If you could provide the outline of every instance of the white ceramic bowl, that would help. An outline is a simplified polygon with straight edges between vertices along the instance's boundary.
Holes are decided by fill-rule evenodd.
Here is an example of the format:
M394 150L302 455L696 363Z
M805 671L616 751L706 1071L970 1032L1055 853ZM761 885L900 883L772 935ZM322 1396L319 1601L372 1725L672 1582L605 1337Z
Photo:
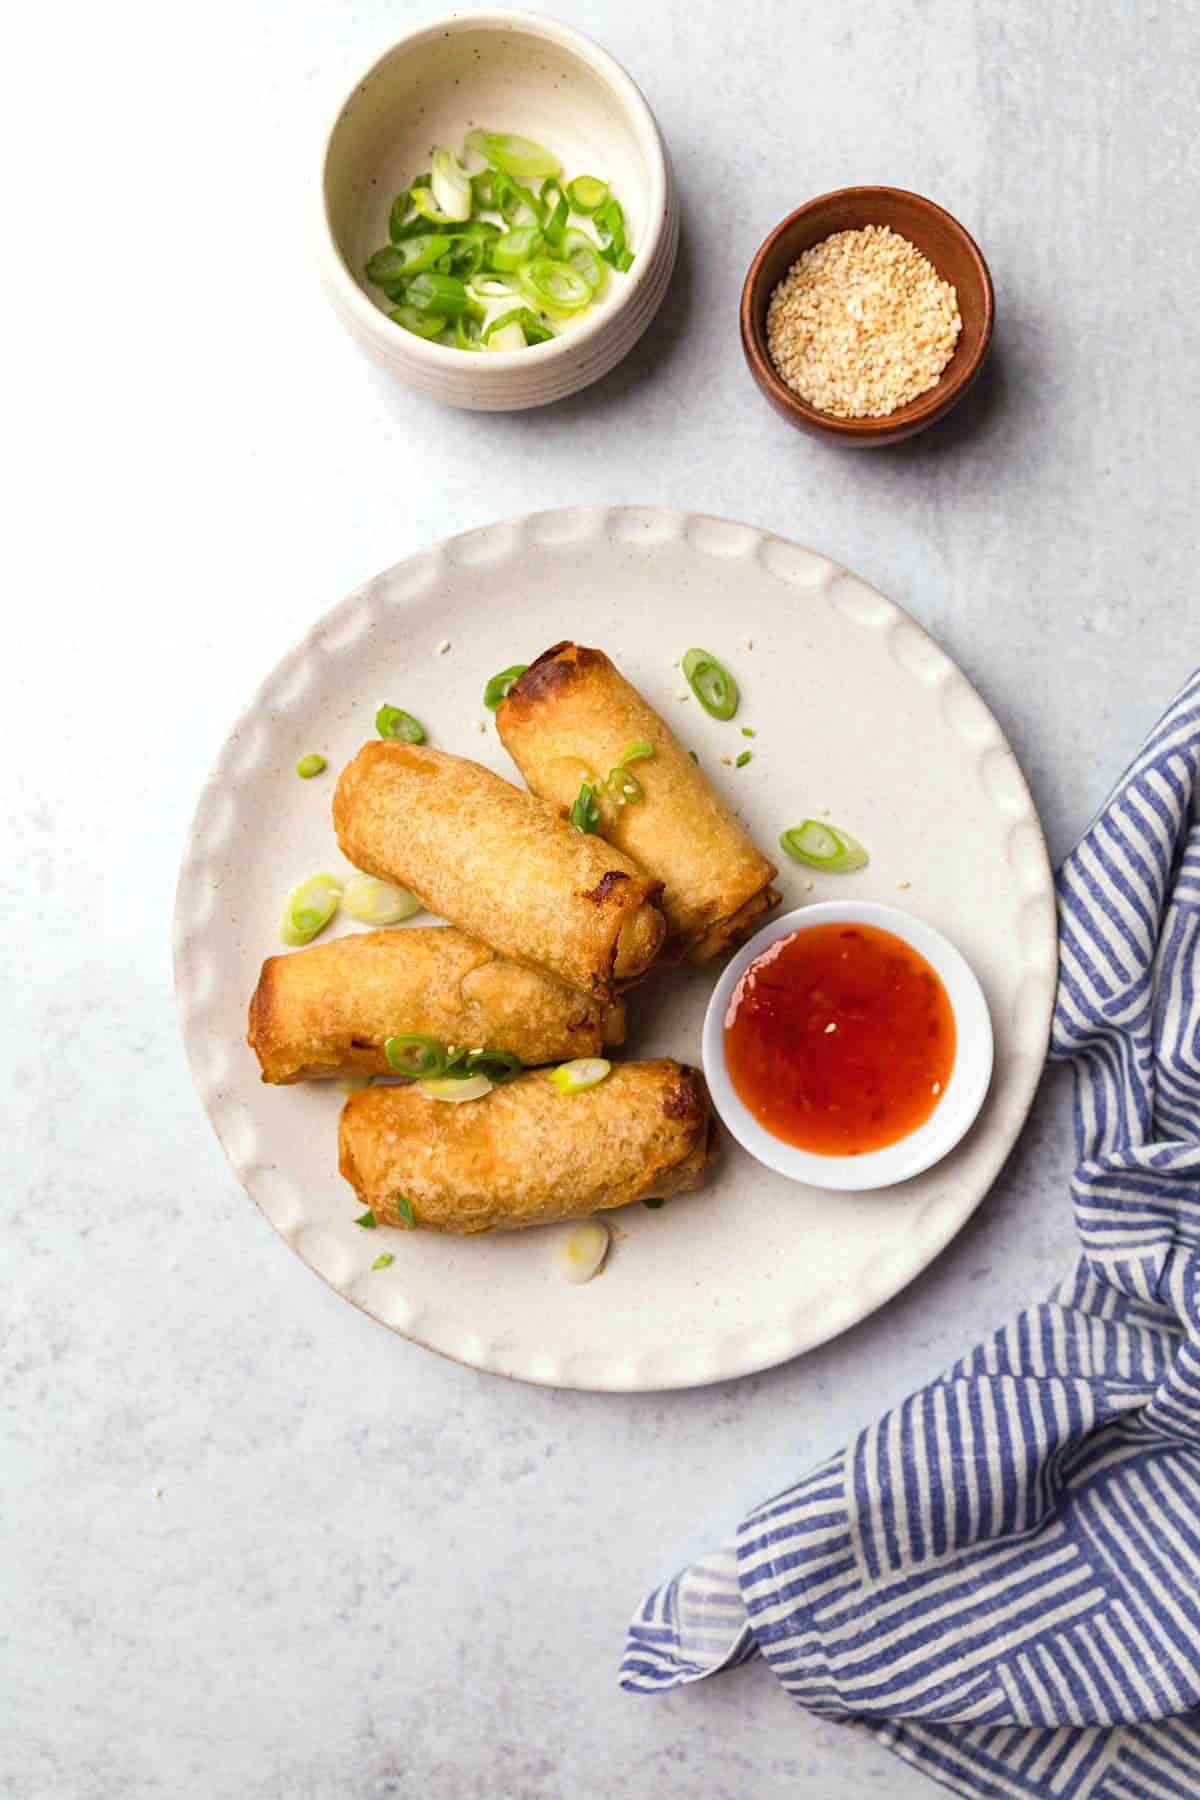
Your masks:
M863 1191L893 1185L925 1170L948 1153L961 1140L977 1116L987 1092L993 1067L993 1033L982 987L964 958L941 933L922 921L895 908L868 902L834 902L815 903L782 916L758 932L727 965L712 995L702 1028L703 1068L717 1113L737 1141L757 1160L790 1179L827 1189ZM946 1088L929 1118L912 1133L879 1150L854 1156L820 1155L786 1143L766 1130L738 1096L729 1077L724 1054L724 1022L736 985L749 965L772 943L795 932L834 922L866 924L891 932L922 955L941 979L954 1015L957 1040L955 1062Z
M322 280L339 318L360 345L407 384L432 398L474 410L514 410L550 403L602 377L628 352L649 324L665 295L676 256L679 214L669 161L652 114L636 85L615 61L587 37L550 18L504 10L446 16L411 32L391 47L354 85L338 113L325 145L319 201L318 250ZM364 263L386 241L390 203L441 143L458 153L471 127L514 131L544 142L562 158L566 175L589 172L607 179L624 210L634 262L627 274L610 276L606 297L582 322L545 344L509 352L465 352L421 340L385 317L389 301L365 281Z

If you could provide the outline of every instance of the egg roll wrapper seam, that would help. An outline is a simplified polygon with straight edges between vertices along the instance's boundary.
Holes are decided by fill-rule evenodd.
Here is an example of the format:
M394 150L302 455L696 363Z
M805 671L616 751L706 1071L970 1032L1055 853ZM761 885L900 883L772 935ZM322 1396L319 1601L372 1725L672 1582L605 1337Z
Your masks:
M276 1084L341 1075L368 1076L390 1072L383 1045L393 1035L424 1035L444 1044L513 1052L527 1066L596 1054L624 1039L624 1003L599 1001L543 972L512 961L449 925L360 932L266 959L250 1007L247 1040L258 1057L264 1082Z
M663 880L668 933L663 957L705 962L747 936L780 896L771 884L777 869L756 847L712 783L664 721L601 651L565 642L546 650L514 684L497 711L498 734L531 790L550 801L568 805L588 776L604 781L628 747L643 740L653 746L654 756L633 761L628 770L643 784L644 797L621 805L602 794L600 834Z
M366 744L339 777L333 804L334 826L342 852L358 868L411 889L427 908L516 961L545 969L586 993L606 1000L641 978L655 959L667 930L659 905L662 884L617 848L572 828L561 809L522 790L477 763L427 747L381 740Z
M339 1169L381 1224L405 1226L396 1195L407 1199L417 1228L462 1234L521 1228L581 1217L650 1197L666 1197L696 1188L717 1146L708 1095L700 1072L666 1059L616 1064L608 1078L580 1094L563 1095L544 1070L527 1073L476 1101L455 1104L429 1099L415 1085L371 1088L348 1098L339 1124Z

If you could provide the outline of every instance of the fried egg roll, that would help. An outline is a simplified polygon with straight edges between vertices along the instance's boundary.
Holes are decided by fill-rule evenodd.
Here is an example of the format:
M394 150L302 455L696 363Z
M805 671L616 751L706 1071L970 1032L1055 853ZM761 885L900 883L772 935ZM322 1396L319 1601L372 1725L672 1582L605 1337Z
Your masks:
M356 867L412 890L427 908L516 961L542 969L601 1001L640 978L657 955L667 928L658 904L662 885L619 850L572 827L558 807L524 792L476 762L421 745L380 739L366 744L338 778L332 818L341 850Z
M592 1055L624 1039L624 1003L603 1004L541 971L519 965L451 926L371 930L266 959L250 1006L248 1041L258 1057L264 1082L278 1084L342 1075L365 1076L389 1072L383 1044L392 1035L425 1035L447 1045L510 1051L528 1066Z
M747 936L780 897L771 884L777 869L755 846L706 776L663 721L601 651L563 641L542 654L513 685L496 713L499 735L532 792L563 806L574 801L584 780L599 785L600 834L664 882L663 908L669 925L664 955L702 964ZM654 755L631 760L627 770L641 785L644 795L620 805L604 785L626 751L637 744L650 744Z
M404 1197L416 1228L463 1234L520 1228L584 1216L649 1197L664 1197L696 1188L716 1147L707 1091L698 1070L664 1059L616 1064L607 1078L585 1091L564 1096L543 1070L526 1073L475 1101L454 1104L427 1098L416 1085L369 1088L351 1096L342 1111L339 1129L339 1169L380 1224L407 1225L396 1198Z

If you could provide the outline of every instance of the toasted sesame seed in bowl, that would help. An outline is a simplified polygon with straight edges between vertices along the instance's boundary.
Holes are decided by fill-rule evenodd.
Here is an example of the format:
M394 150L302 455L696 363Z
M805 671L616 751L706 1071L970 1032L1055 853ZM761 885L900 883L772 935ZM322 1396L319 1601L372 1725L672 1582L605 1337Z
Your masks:
M742 294L741 329L746 359L762 392L789 421L818 434L865 446L894 442L914 434L948 412L976 378L990 342L994 305L991 281L984 259L969 234L941 206L904 190L861 187L822 196L791 214L766 239L751 265Z

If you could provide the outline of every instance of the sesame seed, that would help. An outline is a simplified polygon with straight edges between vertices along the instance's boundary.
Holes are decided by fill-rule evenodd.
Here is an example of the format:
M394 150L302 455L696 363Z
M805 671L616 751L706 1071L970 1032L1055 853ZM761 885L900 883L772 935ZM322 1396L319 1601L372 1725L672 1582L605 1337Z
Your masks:
M831 1021L825 1028L825 1034L828 1035L837 1031L836 1023Z
M746 636L741 639L741 646L748 650L753 649L753 641L751 637Z
M935 1081L932 1086L932 1091L934 1095L940 1094L941 1089L941 1085L940 1081Z
M911 886L911 882L907 880L901 880L896 883L898 890L908 890Z
M689 692L685 689L677 689L675 697L679 701L687 701L689 698Z
M486 725L484 721L477 719L474 722L474 727L476 731L482 734L486 733Z
M437 652L439 655L448 652L451 647L450 640L444 639L437 644Z
M841 418L884 417L934 386L953 355L962 326L956 292L913 244L887 227L869 225L862 229L835 233L803 253L773 291L767 310L767 340L771 359L783 381L809 405Z
M725 765L732 766L732 757L728 754L723 754L720 758L721 763Z
M804 880L804 887L806 891L812 891L814 887L814 883L810 877Z

